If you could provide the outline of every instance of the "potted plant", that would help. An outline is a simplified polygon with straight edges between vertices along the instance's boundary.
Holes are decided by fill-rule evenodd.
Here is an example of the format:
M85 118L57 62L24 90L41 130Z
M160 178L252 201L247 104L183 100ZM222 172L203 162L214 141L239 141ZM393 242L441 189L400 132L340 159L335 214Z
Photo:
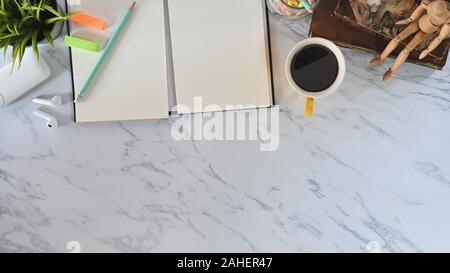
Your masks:
M61 9L55 0L0 0L0 50L3 49L3 53L5 58L9 47L12 49L12 68L14 68L15 63L18 62L19 68L27 46L31 48L39 60L39 55L38 43L48 42L54 48L54 41L60 33L62 29L64 21L70 18L71 14L62 14Z

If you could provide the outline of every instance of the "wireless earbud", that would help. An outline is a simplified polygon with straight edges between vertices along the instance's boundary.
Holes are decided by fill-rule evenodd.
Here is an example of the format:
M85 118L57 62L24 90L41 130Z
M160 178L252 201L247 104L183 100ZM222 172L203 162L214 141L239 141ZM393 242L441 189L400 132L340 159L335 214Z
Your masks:
M50 128L54 128L58 127L58 123L55 117L45 112L40 109L37 109L32 112L34 115L47 121L47 126Z
M49 99L46 99L38 97L32 99L32 102L38 104L54 107L56 108L62 105L62 98L60 95L56 95Z

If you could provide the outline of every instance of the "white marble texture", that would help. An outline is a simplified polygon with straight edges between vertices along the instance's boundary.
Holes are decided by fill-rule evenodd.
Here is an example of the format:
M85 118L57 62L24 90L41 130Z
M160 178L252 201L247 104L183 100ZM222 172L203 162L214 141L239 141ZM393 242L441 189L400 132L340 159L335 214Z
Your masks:
M68 66L68 54L60 42L56 53L47 48L45 57L50 63L54 73L51 79L15 104L0 110L0 252L65 252L68 241L79 241L84 252L171 252L175 251L312 252L365 252L370 241L378 242L383 252L409 252L450 251L450 125L450 72L448 68L440 72L407 63L391 82L382 82L380 78L391 62L382 67L371 68L368 63L372 56L347 49L343 50L348 63L348 74L341 91L318 102L315 117L303 117L303 100L289 89L283 73L284 60L293 45L306 37L310 20L286 21L271 17L277 104L281 107L281 135L279 151L261 153L257 142L177 142L171 139L170 128L175 120L76 125L71 123L54 130L48 129L42 121L31 116L30 111L37 107L29 102L34 95L56 93L71 94L71 82ZM71 105L67 105L59 111L64 117L72 114Z

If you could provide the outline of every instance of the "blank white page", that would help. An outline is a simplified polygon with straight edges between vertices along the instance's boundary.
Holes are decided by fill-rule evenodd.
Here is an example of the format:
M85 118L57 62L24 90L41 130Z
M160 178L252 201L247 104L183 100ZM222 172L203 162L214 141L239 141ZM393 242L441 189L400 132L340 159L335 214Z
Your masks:
M269 68L270 64L268 53L265 6L263 0L232 0L220 1L198 0L168 0L171 35L177 104L188 106L190 110L178 108L179 113L201 112L194 110L194 97L201 97L204 107L208 105L218 105L223 109L230 104L236 109L258 107L267 107L272 105L271 77Z
M137 2L135 10L123 32L92 84L88 94L82 102L76 104L76 122L115 121L168 118L168 103L165 38L164 0L142 0ZM71 11L81 10L91 15L102 18L107 22L107 29L102 32L93 30L75 23L71 23L71 35L98 40L107 40L115 29L133 0L87 0L80 1L81 5L74 5L70 7ZM75 92L76 96L98 57L99 53L92 53L72 48L72 60ZM74 3L79 1L68 1Z

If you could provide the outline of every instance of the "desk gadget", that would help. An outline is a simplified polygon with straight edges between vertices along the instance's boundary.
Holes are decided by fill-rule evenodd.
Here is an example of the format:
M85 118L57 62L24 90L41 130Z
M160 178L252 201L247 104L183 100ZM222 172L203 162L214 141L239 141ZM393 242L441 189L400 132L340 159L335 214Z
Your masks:
M33 103L42 105L49 106L54 108L58 108L59 107L63 104L63 100L61 96L60 95L56 95L48 99L40 97L33 98L32 101Z
M48 113L43 109L45 108L40 108L36 110L35 110L31 113L34 113L32 114L40 118L45 120L46 122L47 127L51 128L55 128L58 127L58 122L56 118L52 115Z

